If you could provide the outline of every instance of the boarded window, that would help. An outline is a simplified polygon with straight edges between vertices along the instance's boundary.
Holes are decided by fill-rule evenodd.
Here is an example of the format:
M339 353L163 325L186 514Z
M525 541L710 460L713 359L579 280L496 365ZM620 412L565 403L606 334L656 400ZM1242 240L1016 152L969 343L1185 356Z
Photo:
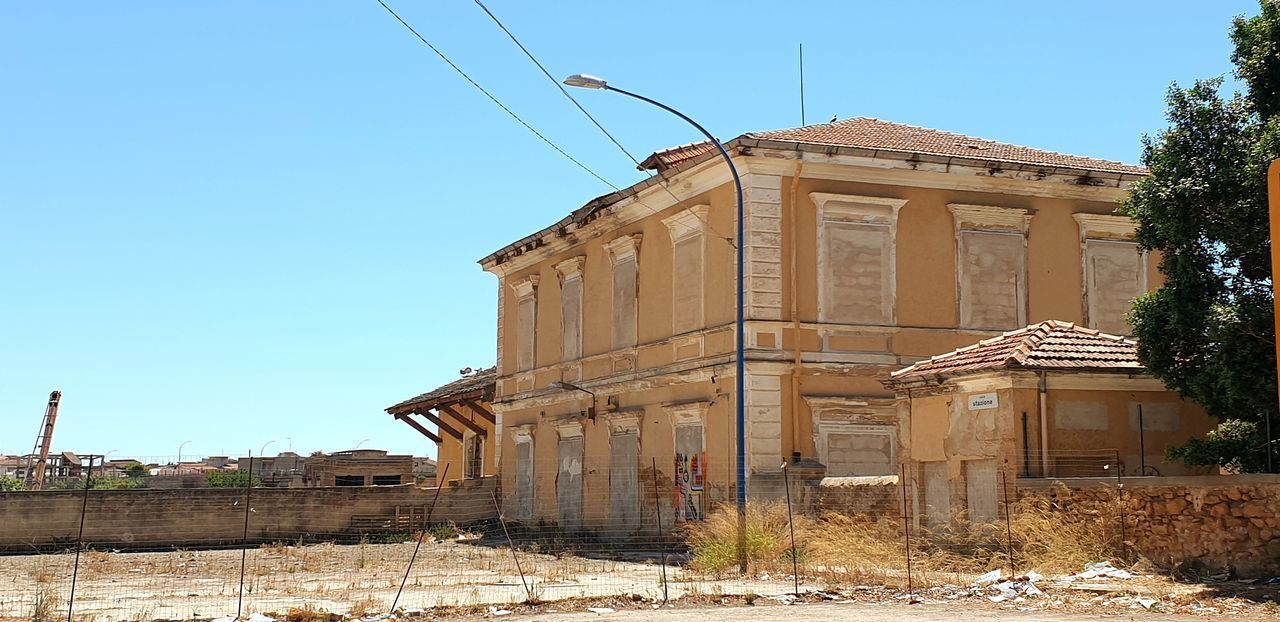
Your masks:
M517 322L518 326L517 335L517 361L518 369L522 371L532 369L535 363L536 319L536 294L531 293L519 298L518 306Z
M532 439L528 436L518 437L516 444L516 482L515 493L512 499L512 513L515 518L526 519L532 518L532 508L534 477L533 444Z
M894 432L892 426L866 425L849 425L822 423L819 427L819 458L827 467L827 475L832 477L893 475L897 473Z
M634 433L612 434L610 440L610 475L609 479L610 499L610 529L622 533L631 533L639 526L639 514L643 500L638 492L639 435Z
M581 529L582 513L582 480L583 436L560 438L558 446L559 465L556 483L556 490L560 529L564 531L577 531Z
M635 254L616 261L613 266L612 291L613 311L613 325L612 344L615 349L633 346L637 343L637 263Z
M673 247L673 333L678 334L702 328L703 324L703 240L701 233L695 232L676 240Z
M974 523L986 523L993 522L998 518L997 479L996 460L974 460L964 462L968 508L968 519Z
M950 486L948 467L948 463L943 461L921 463L921 474L924 484L925 512L926 524L930 526L946 525L951 519Z
M992 329L1012 329L1025 325L1025 238L1022 234L964 230L959 234L959 297L961 326L967 328Z
M1123 241L1090 239L1085 241L1084 252L1088 325L1104 332L1127 335L1131 332L1124 315L1130 310L1133 299L1146 291L1142 256L1136 243Z
M581 357L582 293L582 279L576 276L563 280L561 294L562 353L563 360L573 360Z
M827 221L822 224L822 266L820 315L823 321L847 323L892 324L893 290L891 265L892 251L892 228L887 226L835 221Z

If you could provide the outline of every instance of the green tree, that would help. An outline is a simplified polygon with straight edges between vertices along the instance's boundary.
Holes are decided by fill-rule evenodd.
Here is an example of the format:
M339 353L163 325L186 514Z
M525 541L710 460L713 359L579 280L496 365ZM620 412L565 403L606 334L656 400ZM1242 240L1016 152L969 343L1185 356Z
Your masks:
M23 481L12 477L4 476L0 478L0 492L25 491L26 487Z
M1165 285L1137 299L1129 316L1144 364L1167 385L1203 405L1208 413L1223 422L1217 431L1169 453L1190 465L1220 465L1243 471L1265 470L1265 421L1275 423L1278 410L1266 177L1268 163L1280 155L1280 0L1262 0L1258 17L1234 19L1230 36L1235 46L1232 61L1248 92L1222 97L1222 78L1199 81L1185 90L1174 83L1167 93L1167 130L1144 138L1143 162L1151 173L1135 184L1121 211L1138 221L1137 239L1144 248L1160 251Z
M236 470L217 470L206 473L206 482L209 487L220 488L243 488L248 484L251 486L256 487L261 485L261 481L255 475L250 484L250 476L248 472Z

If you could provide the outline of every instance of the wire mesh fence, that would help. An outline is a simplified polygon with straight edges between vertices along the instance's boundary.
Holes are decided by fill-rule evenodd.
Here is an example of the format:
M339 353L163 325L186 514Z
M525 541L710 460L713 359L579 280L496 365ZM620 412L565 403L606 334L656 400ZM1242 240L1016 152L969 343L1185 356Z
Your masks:
M5 527L0 546L0 618L50 620L82 615L101 620L206 619L306 609L359 616L387 611L624 596L656 602L690 596L726 594L778 594L872 584L912 591L1000 567L1015 571L1049 559L1047 552L1072 538L1094 548L1077 555L1110 555L1123 546L1123 521L1098 511L1064 524L1051 500L1019 498L1015 478L989 460L960 465L914 463L884 476L818 479L795 467L752 475L744 521L735 503L732 472L685 458L672 462L558 457L526 461L517 475L464 480L444 471L442 487L398 486L271 488L254 476L231 488L99 489L86 469L79 489L5 494L0 511Z

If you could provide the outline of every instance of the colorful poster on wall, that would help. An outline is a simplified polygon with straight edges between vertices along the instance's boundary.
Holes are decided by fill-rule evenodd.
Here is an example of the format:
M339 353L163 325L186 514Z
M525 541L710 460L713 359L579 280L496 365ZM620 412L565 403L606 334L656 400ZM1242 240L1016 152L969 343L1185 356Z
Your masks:
M677 521L685 521L700 520L704 519L705 453L695 454L685 454L677 453L675 459Z

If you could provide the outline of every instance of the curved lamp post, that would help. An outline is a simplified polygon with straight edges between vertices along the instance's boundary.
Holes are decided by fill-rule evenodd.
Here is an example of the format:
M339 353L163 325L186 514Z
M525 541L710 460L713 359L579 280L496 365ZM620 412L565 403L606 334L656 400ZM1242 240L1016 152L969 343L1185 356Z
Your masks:
M693 126L707 138L717 149L729 168L735 185L737 202L737 265L735 338L736 348L735 353L737 378L736 387L736 499L739 516L739 549L740 565L745 565L743 536L744 537L746 498L745 424L744 287L745 244L744 227L744 200L741 179L731 158L724 146L702 126L684 114L662 103L641 95L608 85L604 79L584 74L574 74L564 80L564 84L575 87L611 91L640 100L670 112Z

